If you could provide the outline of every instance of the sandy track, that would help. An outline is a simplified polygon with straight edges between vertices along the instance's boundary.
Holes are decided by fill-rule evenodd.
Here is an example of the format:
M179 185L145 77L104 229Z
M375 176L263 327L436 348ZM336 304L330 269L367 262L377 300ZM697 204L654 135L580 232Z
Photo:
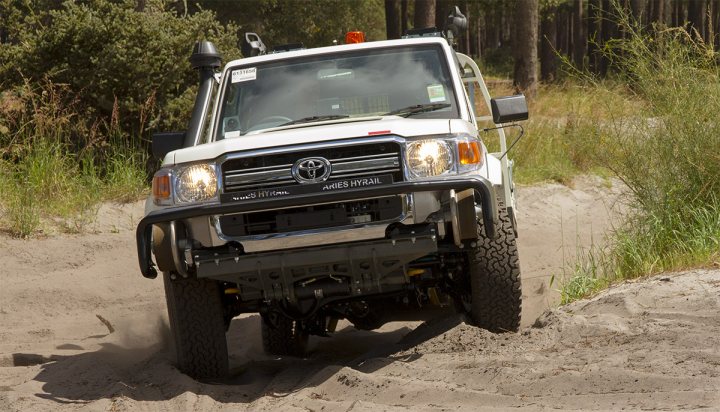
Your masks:
M551 312L520 334L494 335L463 325L456 316L443 317L428 324L394 322L373 333L344 328L330 338L313 338L308 359L275 359L262 355L258 315L235 318L228 335L233 376L225 382L201 384L179 373L172 364L161 281L144 280L137 271L132 229L141 212L140 204L101 209L98 233L27 241L0 238L0 410L139 410L239 410L374 410L512 408L616 409L621 408L720 408L720 353L718 349L720 272L700 271L621 286L597 297ZM532 323L557 296L547 285L550 274L559 273L564 260L570 261L577 246L597 242L608 225L607 206L618 193L586 178L573 190L556 185L521 189L520 245L524 282L524 326Z

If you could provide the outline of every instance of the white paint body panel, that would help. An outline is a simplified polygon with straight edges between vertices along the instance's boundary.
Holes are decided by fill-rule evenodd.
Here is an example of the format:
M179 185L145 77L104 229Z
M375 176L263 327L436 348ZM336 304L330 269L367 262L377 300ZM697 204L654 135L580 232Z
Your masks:
M449 120L445 119L408 119L396 116L387 116L378 120L358 121L340 121L306 124L301 127L286 128L281 130L268 131L231 138L182 149L173 152L166 157L163 165L168 165L205 160L213 160L226 153L239 151L260 149L353 138L372 137L371 132L384 132L404 137L425 136L429 135L446 134L450 132Z

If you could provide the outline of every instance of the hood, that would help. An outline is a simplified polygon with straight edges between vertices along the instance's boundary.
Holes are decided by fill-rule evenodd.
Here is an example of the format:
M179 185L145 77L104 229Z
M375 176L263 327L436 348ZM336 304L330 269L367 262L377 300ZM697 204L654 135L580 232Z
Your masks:
M245 135L182 149L169 153L165 158L163 164L168 165L196 161L214 159L226 153L302 144L391 134L403 137L409 137L450 133L451 129L450 124L452 120L444 119L410 119L394 116L366 121L355 121L349 120L299 125L295 128L269 131L256 134Z

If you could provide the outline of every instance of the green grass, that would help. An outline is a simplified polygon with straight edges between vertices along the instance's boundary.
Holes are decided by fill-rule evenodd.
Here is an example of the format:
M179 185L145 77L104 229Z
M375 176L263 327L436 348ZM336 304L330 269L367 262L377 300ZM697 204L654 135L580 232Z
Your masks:
M669 29L657 32L640 31L621 13L619 17L627 35L626 39L618 41L606 51L613 60L634 99L642 103L632 115L614 109L607 121L596 121L593 127L601 144L594 152L594 157L624 182L629 191L627 202L631 206L627 221L613 233L608 249L590 251L583 261L593 260L597 265L576 265L571 276L562 284L561 293L565 302L586 296L612 282L664 272L706 266L717 261L720 254L720 136L720 70L717 53L708 45L694 41L681 29Z
M602 248L595 246L578 251L577 257L567 265L569 272L558 279L562 305L594 294L615 282L666 272L713 265L720 260L720 207L715 203L704 207L689 207L685 216L673 215L670 222L666 221L668 215L643 214L627 220L624 226L613 232L608 246ZM553 277L551 284L556 281Z
M550 280L550 287L557 283L559 286L560 295L561 299L560 304L564 305L580 298L587 297L608 286L612 280L607 274L609 263L607 259L607 248L593 242L588 248L578 246L576 252L571 261L564 260L564 269L562 275L557 277L553 275Z
M603 124L611 123L613 116L627 116L637 111L642 104L621 85L609 82L597 84L577 80L559 84L542 85L538 88L536 96L528 100L530 116L528 121L524 122L525 134L509 155L515 162L515 181L521 184L535 184L545 182L556 182L570 186L574 177L585 174L594 174L607 177L611 174L605 163L599 162L596 154L606 142L604 137L599 131ZM509 82L491 82L491 96L501 96L515 93ZM482 136L490 151L498 151L499 147L494 133ZM517 135L517 129L510 128L505 131L509 144ZM478 110L484 115L482 109L478 103Z
M614 268L618 278L627 278L642 275L689 268L714 262L720 254L720 203L716 202L705 206L690 206L683 215L652 212L630 221L625 227L615 233L613 253Z
M138 199L147 189L144 167L146 158L135 142L124 138L112 125L95 125L88 129L73 111L72 104L66 105L61 87L46 85L41 90L26 86L12 93L5 93L0 98L0 141L4 148L0 154L0 228L17 237L28 237L41 231L58 230L65 232L80 232L87 223L93 220L100 202L107 201L125 202Z
M106 163L99 165L91 159L78 160L64 145L37 138L27 149L22 160L13 163L5 162L0 165L2 179L0 193L2 197L2 220L7 231L13 236L26 237L45 229L58 229L64 232L81 232L84 226L93 220L100 202L106 201L129 202L137 199L147 190L143 166L142 156L137 153L128 153L129 149L114 149L102 156Z

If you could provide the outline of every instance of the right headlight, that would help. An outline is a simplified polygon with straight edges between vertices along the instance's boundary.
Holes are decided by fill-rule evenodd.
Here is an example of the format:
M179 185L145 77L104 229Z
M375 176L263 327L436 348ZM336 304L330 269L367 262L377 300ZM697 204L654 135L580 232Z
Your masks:
M408 165L410 173L415 177L421 178L426 177L438 176L449 173L454 169L454 162L453 149L447 141L438 139L426 139L409 142L407 148Z

